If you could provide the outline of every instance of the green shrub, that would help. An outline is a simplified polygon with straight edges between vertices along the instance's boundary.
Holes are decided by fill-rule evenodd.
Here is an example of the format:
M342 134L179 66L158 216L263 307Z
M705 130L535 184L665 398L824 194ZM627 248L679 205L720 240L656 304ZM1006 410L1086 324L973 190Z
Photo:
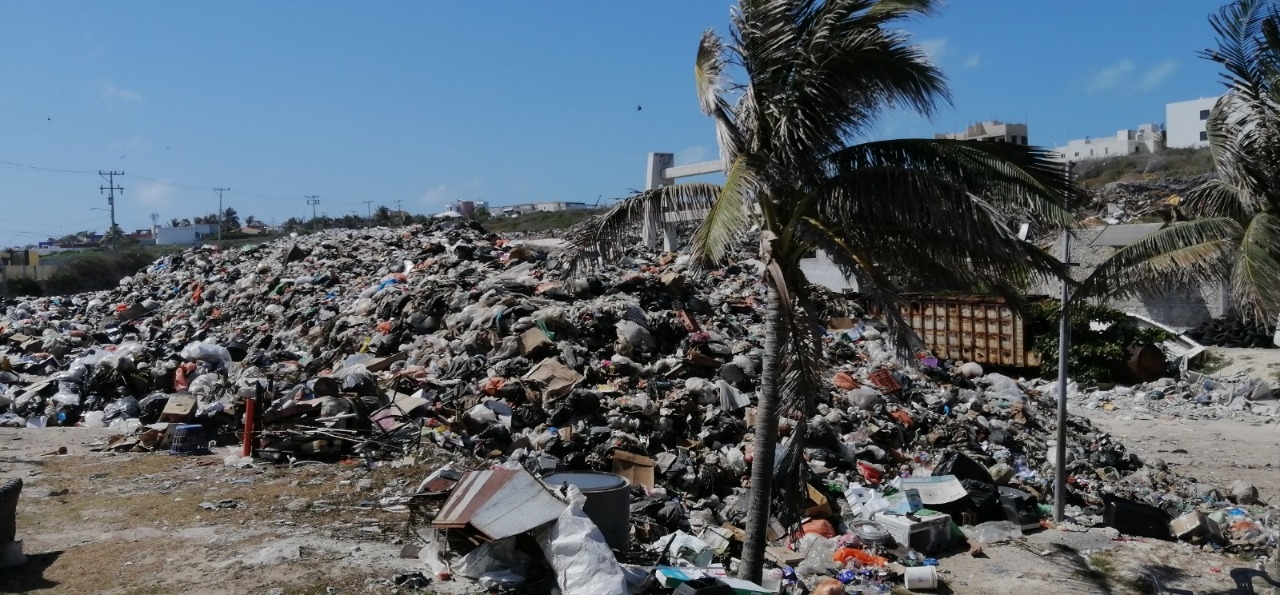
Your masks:
M8 290L12 296L43 296L43 289L40 283L34 279L20 278L8 280Z
M1171 338L1171 334L1159 329L1138 329L1125 314L1117 310L1096 304L1079 303L1072 306L1070 321L1070 345L1068 355L1069 376L1083 386L1106 382L1124 382L1128 375L1127 362L1130 357L1128 350L1131 345L1156 344ZM1060 304L1059 300L1045 300L1031 305L1028 312L1034 348L1041 360L1041 372L1046 377L1055 377L1058 371ZM1106 327L1096 331L1093 323Z

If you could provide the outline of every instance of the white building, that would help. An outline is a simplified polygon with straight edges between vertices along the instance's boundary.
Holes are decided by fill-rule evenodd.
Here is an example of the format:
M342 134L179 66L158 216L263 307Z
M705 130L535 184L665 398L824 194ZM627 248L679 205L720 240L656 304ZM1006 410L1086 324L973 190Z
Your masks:
M1197 148L1209 146L1206 129L1206 122L1212 109L1220 97L1210 97L1193 100L1166 104L1166 147L1171 148Z
M155 244L160 245L177 245L197 243L207 238L216 238L218 228L217 224L201 224L192 226L170 227L156 227L155 232Z
M935 139L975 140L1012 143L1024 146L1028 145L1027 125L1022 123L1007 123L999 121L986 121L970 125L964 132L956 133L939 133L935 135Z
M552 202L526 203L511 205L500 207L500 211L504 214L511 216L516 216L522 214L537 212L552 212L570 210L588 209L592 206L582 202L550 201Z
M1085 160L1135 154L1149 154L1161 152L1165 146L1163 132L1159 124L1142 124L1138 129L1120 130L1115 135L1106 137L1090 137L1068 141L1067 145L1057 147L1053 150L1067 160Z

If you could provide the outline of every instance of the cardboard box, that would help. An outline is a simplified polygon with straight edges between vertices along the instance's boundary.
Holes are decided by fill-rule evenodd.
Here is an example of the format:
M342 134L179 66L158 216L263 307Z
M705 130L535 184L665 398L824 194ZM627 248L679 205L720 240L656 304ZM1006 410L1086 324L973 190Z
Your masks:
M384 371L390 368L393 363L408 360L408 352L398 352L395 354L384 358L376 359L365 365L366 369L371 372L375 372Z
M781 546L768 546L765 551L765 555L768 560L779 566L795 566L804 560L805 557L796 552Z
M633 484L644 486L649 489L654 488L655 476L654 472L655 460L649 457L619 450L614 450L613 455L613 472L625 478Z
M548 347L553 345L552 341L541 328L535 326L529 329L522 334L520 338L520 347L522 355L527 355L543 347Z
M807 485L806 509L803 514L808 517L821 518L825 518L831 516L832 510L827 497L811 485Z
M548 400L568 394L577 384L583 380L583 376L554 358L547 358L540 362L522 378L526 380L541 382L544 387L543 394L544 400Z
M197 406L197 400L194 395L186 394L175 394L171 395L160 417L160 421L165 422L180 422L189 420L193 417Z
M1191 511L1171 521L1170 526L1175 537L1190 541L1196 541L1211 536L1220 539L1222 535L1220 525L1200 511Z

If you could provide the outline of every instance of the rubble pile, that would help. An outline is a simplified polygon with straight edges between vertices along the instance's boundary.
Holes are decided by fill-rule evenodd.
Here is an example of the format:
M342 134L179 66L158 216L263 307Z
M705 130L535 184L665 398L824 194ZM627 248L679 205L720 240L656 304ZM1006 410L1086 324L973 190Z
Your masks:
M744 537L762 337L760 263L747 256L716 271L696 272L681 255L635 252L587 277L560 277L568 265L548 243L509 241L466 223L431 228L336 230L233 250L198 248L165 257L107 292L6 303L0 322L0 425L38 428L47 425L108 426L122 430L112 449L197 453L239 443L258 460L352 457L370 462L423 450L456 453L457 465L425 470L423 484L384 505L432 503L421 558L437 581L456 575L490 586L512 586L551 576L565 593L641 591L709 581L739 593L774 592L786 584L886 590L894 580L919 587L938 582L935 555L996 543L1045 527L1054 470L1053 387L986 372L972 362L939 361L925 353L909 365L897 359L874 320L834 310L824 338L832 378L811 419L781 419L778 452L786 452L797 425L806 424L806 509L795 519L779 510L770 526L770 572L763 585L727 579ZM1262 548L1275 542L1274 531L1247 519L1248 492L1207 486L1141 459L1084 419L1072 416L1067 433L1068 513L1076 527L1109 525L1136 534L1170 538L1168 518L1203 511L1187 534L1236 548ZM1165 515L1164 531L1137 522ZM1217 513L1231 516L1207 530ZM233 453L229 465L252 462Z
M1209 179L1209 175L1188 177L1165 177L1146 180L1135 180L1111 182L1098 187L1093 191L1091 200L1085 210L1100 223L1113 224L1176 220L1180 217L1179 210L1182 197L1189 191Z
M1079 391L1073 383L1069 388L1068 400L1088 409L1138 416L1164 415L1187 419L1213 419L1236 416L1240 413L1249 413L1269 417L1280 415L1280 406L1270 382L1244 373L1223 377L1215 377L1188 370L1181 379L1165 378L1143 384Z

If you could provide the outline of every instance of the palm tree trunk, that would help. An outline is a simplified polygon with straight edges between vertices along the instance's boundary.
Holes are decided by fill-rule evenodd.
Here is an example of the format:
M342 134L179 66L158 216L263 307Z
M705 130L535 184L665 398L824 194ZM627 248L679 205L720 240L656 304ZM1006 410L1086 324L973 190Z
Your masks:
M753 455L745 542L739 576L747 581L761 582L769 521L779 408L777 390L781 350L786 329L780 294L769 281L765 314L765 332L753 443Z

